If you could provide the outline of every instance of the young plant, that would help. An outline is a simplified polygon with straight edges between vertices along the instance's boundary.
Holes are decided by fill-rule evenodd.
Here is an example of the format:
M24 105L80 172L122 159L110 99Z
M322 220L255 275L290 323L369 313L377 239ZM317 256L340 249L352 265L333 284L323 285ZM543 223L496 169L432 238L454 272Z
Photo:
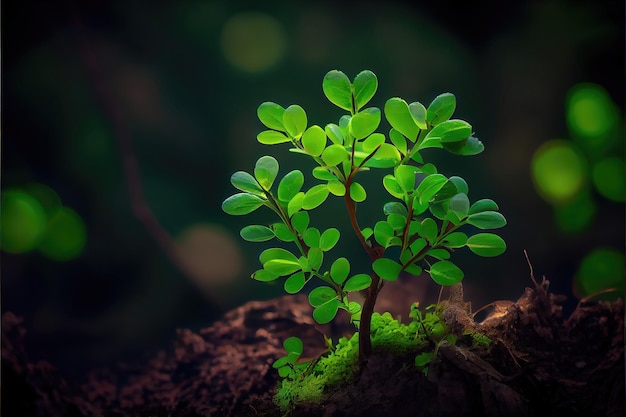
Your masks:
M311 281L321 284L310 291L309 302L314 307L313 316L320 325L332 321L340 309L348 312L359 331L359 364L364 367L371 352L371 320L377 296L384 283L394 281L403 273L417 276L426 271L437 284L448 286L460 283L464 274L450 259L453 250L466 247L479 256L488 257L500 255L507 248L503 239L493 233L477 233L470 236L459 230L465 224L481 229L496 229L507 223L493 199L482 199L470 204L467 181L458 176L445 176L432 164L424 161L422 151L429 148L440 148L461 156L477 155L485 147L472 133L472 126L465 121L451 118L456 106L455 96L449 93L440 94L427 107L418 102L408 103L397 96L386 101L383 112L378 107L365 107L377 91L378 81L373 71L362 71L351 81L342 71L332 70L323 79L322 88L327 99L346 113L334 124L308 126L307 114L303 108L294 104L285 108L273 102L263 102L256 113L267 129L258 134L257 140L264 145L289 144L292 151L311 161L313 166L311 173L318 183L304 190L305 176L301 170L291 170L278 180L279 162L271 156L262 156L256 163L253 173L238 171L232 175L231 182L240 192L226 199L221 206L230 215L246 215L265 205L277 215L278 221L268 225L248 225L239 232L246 241L262 242L274 239L293 245L291 250L280 247L265 249L259 257L262 268L251 274L254 279L267 282L285 277L284 290L291 294L298 293ZM351 274L352 266L348 258L329 256L344 231L337 228L321 230L312 225L309 213L332 196L342 198L353 231L370 260L371 273ZM363 228L357 217L357 205L366 200L367 193L356 177L371 169L386 169L390 172L383 179L383 186L393 199L381 205L384 218ZM289 354L275 363L282 377L288 375L302 351L302 343L291 337L284 345ZM386 135L378 131L383 113L391 128ZM349 293L360 292L363 302L349 300Z

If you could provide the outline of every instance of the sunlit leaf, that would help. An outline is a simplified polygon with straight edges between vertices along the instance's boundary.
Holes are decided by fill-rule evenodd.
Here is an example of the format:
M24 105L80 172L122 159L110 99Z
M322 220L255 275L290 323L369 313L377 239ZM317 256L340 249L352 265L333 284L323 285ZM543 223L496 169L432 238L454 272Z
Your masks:
M239 189L239 190L263 196L266 195L256 180L252 175L246 172L242 171L236 171L231 177L231 182L235 188Z
M287 132L290 136L295 138L300 136L305 131L307 124L307 118L306 113L303 108L298 105L291 105L285 109L283 116L283 124Z
M349 278L345 283L342 289L347 292L355 291L359 291L368 288L371 284L371 277L366 274L358 274Z
M328 168L320 166L313 168L312 173L315 178L328 181L329 180L336 180L337 178Z
M389 135L390 141L398 150L402 155L406 155L408 152L407 142L405 137L398 131L394 129L391 129Z
M413 254L416 255L422 251L427 245L427 243L426 239L422 238L417 238L412 244L411 242L410 248Z
M277 144L286 143L291 141L291 139L283 133L277 131L271 130L268 130L261 132L257 135L257 139L259 143L266 145L272 145Z
M380 109L373 107L359 112L352 116L349 126L351 134L357 139L362 139L373 133L379 126L381 119L381 114Z
M363 70L355 78L353 83L354 91L354 97L357 111L370 101L377 89L378 85L378 81L376 75L372 72L368 70Z
M322 84L324 93L331 103L347 111L352 111L352 91L350 80L343 72L336 70L330 70L325 76Z
M464 276L463 271L450 261L442 260L444 261L439 261L431 265L429 272L432 278L437 284L446 286L450 286L461 282Z
M394 197L401 199L404 195L404 191L396 179L393 175L387 174L383 179L383 184L385 189Z
M267 127L274 130L281 131L285 130L283 123L283 116L285 109L281 106L275 103L271 102L263 102L257 109L257 114L260 121Z
M302 172L298 170L293 170L284 176L282 180L279 182L278 189L278 200L282 202L287 202L291 200L299 192L301 188L304 183L304 176Z
M435 126L449 119L455 111L456 105L456 99L454 95L450 93L443 93L435 98L428 107L427 112L427 120L431 125Z
M405 226L407 221L407 217L399 214L394 213L387 215L387 221L394 229L395 230L404 229Z
M419 127L417 128L424 130L428 128L426 119L427 110L424 105L418 102L414 102L408 105L409 110L414 122Z
M327 140L326 135L323 129L319 126L313 125L306 130L303 135L301 140L304 148L308 153L314 156L318 156L322 153L325 148Z
M374 231L374 238L379 244L385 248L387 248L395 237L393 228L390 224L385 221L380 221L375 224Z
M406 218L408 217L408 213L407 209L405 205L399 202L387 202L383 207L383 211L385 215L396 214L400 215Z
M474 214L470 215L467 219L467 223L472 225L480 229L494 229L502 227L506 225L506 220L504 216L500 213L495 211L484 211Z
M438 227L436 222L432 218L426 217L421 223L421 228L422 232L421 235L427 239L431 244L435 243L438 236Z
M261 242L270 240L275 237L273 230L265 226L259 225L250 225L241 229L240 234L243 239L247 241L254 242Z
M391 168L396 166L401 160L401 156L399 152L396 147L391 144L387 143L382 143L372 158L368 160L365 164L366 167L381 168Z
M329 194L329 191L326 184L319 184L314 186L305 193L304 198L302 204L302 208L306 210L310 210L315 208L322 204L327 198Z
M362 149L364 153L369 154L375 151L379 146L385 142L385 136L380 133L374 133L367 137L362 143Z
M318 271L322 264L324 256L323 251L319 248L315 247L310 249L307 255L307 258L310 269L314 271Z
M399 275L402 270L402 265L390 259L386 258L380 258L373 262L372 267L375 273L381 278L388 281L396 281Z
M344 140L342 132L339 126L335 124L327 124L325 127L325 132L326 134L334 144L338 144L342 145L344 142Z
M242 215L249 214L265 204L265 200L258 196L247 193L238 193L227 198L222 204L222 210L228 214L233 215Z
M449 234L442 240L441 244L449 248L460 248L466 245L467 239L467 235L462 232L454 232Z
M335 179L328 181L327 186L329 190L333 195L338 196L344 196L346 191L345 185L340 181L336 179Z
M489 233L479 233L468 238L466 245L474 253L483 257L494 257L506 252L506 244L500 236Z
M431 174L426 177L419 185L416 190L421 203L429 202L444 186L448 180L446 177L441 174Z
M401 133L412 141L416 139L419 129L412 117L407 102L400 98L396 97L388 100L385 105L384 110L385 116L392 127Z
M332 280L336 283L340 285L344 283L349 274L350 270L350 264L347 259L342 257L335 260L331 266L330 273Z
M302 290L306 282L304 272L300 271L292 275L284 281L284 289L287 293L291 294L295 294Z
M350 186L350 198L356 202L364 202L367 196L366 192L363 186L357 182L353 182Z
M288 216L290 217L302 209L302 205L304 198L304 192L298 192L293 198L289 200L287 207L288 209Z
M301 355L303 351L303 342L297 337L290 337L283 342L283 346L285 350L288 354L297 355Z
M451 152L452 153L463 156L471 156L476 155L480 153L484 150L484 146L482 142L477 138L471 135L466 141L454 142L442 143L442 147Z
M270 156L263 156L257 160L254 170L254 175L259 184L266 190L270 190L271 187L278 173L279 167L278 161L274 158Z
M400 185L404 192L409 192L414 190L415 186L416 173L418 169L417 167L409 165L398 165L394 170L394 175L396 178L399 185Z
M335 166L347 159L349 155L347 151L344 146L338 144L334 144L329 146L323 151L322 156L323 161L329 166Z

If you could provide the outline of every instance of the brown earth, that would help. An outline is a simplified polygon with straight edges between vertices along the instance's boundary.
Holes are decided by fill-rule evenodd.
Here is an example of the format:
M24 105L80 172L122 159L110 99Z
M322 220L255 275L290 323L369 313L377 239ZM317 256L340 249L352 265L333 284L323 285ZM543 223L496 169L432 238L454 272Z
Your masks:
M392 357L382 352L375 352L359 379L330 394L323 404L302 406L292 412L291 416L502 416L625 416L624 343L624 301L582 303L566 318L561 309L565 298L548 292L548 282L544 280L527 289L517 302L499 302L483 322L475 323L459 300L449 302L445 320L453 327L474 327L493 338L489 351L481 354L451 345L442 345L426 376L405 364L413 359ZM119 365L89 372L82 383L69 384L49 362L30 360L24 349L27 333L19 317L7 312L2 317L2 411L3 415L92 417L107 416L183 417L202 416L281 416L272 400L278 376L270 364L283 354L281 340L294 335L302 338L307 349L303 356L315 356L324 351L322 334L341 333L341 323L334 328L315 326L305 295L284 297L264 302L250 302L228 313L212 326L196 333L186 329L179 330L172 347L159 353L142 363Z

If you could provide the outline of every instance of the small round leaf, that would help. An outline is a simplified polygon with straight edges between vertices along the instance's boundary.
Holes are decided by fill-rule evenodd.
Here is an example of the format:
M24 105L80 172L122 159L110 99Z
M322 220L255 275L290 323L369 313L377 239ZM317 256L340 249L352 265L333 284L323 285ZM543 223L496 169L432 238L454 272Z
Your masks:
M249 193L238 193L226 199L222 204L223 211L231 215L242 215L249 214L265 204L266 201L260 197Z
M266 226L258 225L251 225L245 227L241 229L240 234L243 239L247 241L254 242L261 242L271 240L275 235L274 231Z
M260 132L257 136L257 139L259 143L266 145L272 145L277 144L286 143L291 141L291 139L283 133L273 130L268 130Z
M305 112L303 108L298 105L291 105L285 109L283 116L283 123L285 128L287 132L290 136L295 138L300 136L305 131L307 124L307 117Z
M435 98L428 107L427 112L427 122L434 126L439 124L449 119L455 111L456 105L456 99L454 95L450 93L443 93Z
M302 137L302 144L304 148L310 155L317 156L321 155L321 154L325 148L327 140L326 135L323 129L317 125L313 125L307 129L304 133Z
M321 184L314 186L305 193L304 198L302 202L302 208L306 210L310 210L315 208L322 204L327 198L329 194L328 188L326 184Z
M340 237L340 233L338 229L334 228L329 228L323 232L320 238L320 248L324 251L328 251L332 249L338 242Z
M285 109L281 106L275 103L271 102L263 102L257 109L257 114L260 121L267 127L274 130L280 131L284 131L283 120L283 116Z
M376 75L372 72L368 70L364 70L356 76L353 83L354 89L354 97L357 111L370 101L377 89L378 85L378 81Z
M336 283L340 285L346 280L350 271L350 264L347 259L342 257L335 260L331 266L330 273L332 280Z
M348 152L343 145L333 144L328 147L323 151L322 156L322 160L329 166L335 166L341 163L348 158L349 155Z
M371 284L371 279L370 275L366 274L358 274L349 278L345 283L342 289L347 292L355 291L359 291L368 288Z
M350 196L353 201L358 202L364 202L367 196L366 192L363 186L357 182L353 182L350 186Z
M295 294L302 290L306 282L305 280L305 276L304 272L300 271L295 273L285 280L284 287L285 291L290 294Z
M408 104L401 98L396 97L388 100L385 105L384 110L385 116L392 127L401 133L411 141L415 141L418 133L419 129L410 113Z
M479 233L468 238L466 245L474 253L483 257L495 257L505 252L506 248L506 244L500 236L489 233Z
M278 173L279 167L278 161L274 158L270 156L263 156L257 160L254 170L254 175L259 184L263 187L264 190L270 190L271 187Z
M472 225L480 229L493 229L500 228L506 225L506 220L504 216L500 213L495 211L484 211L474 214L470 215L467 219L467 223Z
M375 261L372 265L374 272L381 278L385 280L392 281L396 281L402 269L402 265L390 259L386 258L380 258Z
M298 170L294 170L286 174L280 182L278 186L278 200L282 202L288 202L296 196L304 183L304 176L302 172Z
M325 95L329 100L330 102L347 111L352 111L352 87L349 78L342 72L338 70L330 70L325 76L323 80L323 90Z
M453 262L443 260L435 263L431 266L429 273L431 277L437 284L446 286L450 286L458 283L462 281L464 275L462 270L452 263Z

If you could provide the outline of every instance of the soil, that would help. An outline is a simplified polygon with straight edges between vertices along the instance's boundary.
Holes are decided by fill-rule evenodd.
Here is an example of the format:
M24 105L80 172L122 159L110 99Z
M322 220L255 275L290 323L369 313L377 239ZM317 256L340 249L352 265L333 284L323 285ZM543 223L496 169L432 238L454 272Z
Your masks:
M460 300L450 300L445 318L449 325L463 328L474 327L493 339L490 350L481 354L444 343L426 375L403 363L411 363L413 358L396 358L382 352L374 352L359 379L330 394L323 404L305 404L292 411L291 416L503 416L625 416L624 333L624 301L582 303L566 318L563 313L564 297L549 293L549 283L545 280L527 289L517 302L496 302L490 315L480 323L475 323ZM278 376L270 364L283 354L282 341L289 336L300 336L307 348L303 355L313 357L325 351L322 334L337 334L345 330L340 322L334 328L316 326L311 317L310 307L304 296L286 296L274 300L248 303L228 313L211 327L196 332L180 329L173 345L141 363L116 365L108 369L94 369L79 383L67 382L49 362L29 358L25 350L27 333L20 318L9 312L2 315L2 411L4 415L92 417L107 416L183 417L202 416L281 416L272 399Z

